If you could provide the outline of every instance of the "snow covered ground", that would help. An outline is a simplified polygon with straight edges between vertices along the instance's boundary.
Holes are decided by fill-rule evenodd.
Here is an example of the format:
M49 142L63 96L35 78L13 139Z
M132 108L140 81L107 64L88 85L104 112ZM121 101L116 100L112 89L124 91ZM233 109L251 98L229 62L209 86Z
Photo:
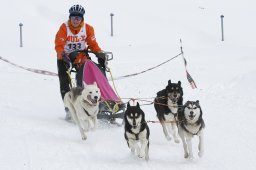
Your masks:
M165 139L160 124L154 123L148 123L151 131L149 161L135 157L130 153L123 135L124 131L123 127L114 127L101 123L96 131L88 133L88 140L82 142L77 126L64 121L64 111L59 90L59 84L57 76L47 76L29 72L0 61L1 76L0 91L0 170L35 170L126 169L169 169L196 170L200 169L215 170L229 169L236 170L244 169L249 170L254 170L256 166L255 160L256 152L255 107L256 99L256 67L255 51L256 25L252 20L256 13L256 3L252 0L237 1L205 0L161 0L157 1L137 0L124 1L112 0L105 1L95 0L79 1L43 0L10 0L1 2L0 56L22 66L56 72L56 55L54 49L54 38L59 27L68 17L68 9L74 4L81 3L86 9L85 21L94 26L97 39L103 50L114 52L114 59L109 65L115 77L136 73L154 66L180 53L180 43L178 39L182 39L183 50L188 63L188 70L199 88L192 90L186 79L183 59L179 57L160 67L140 75L115 81L119 95L123 98L153 98L157 92L165 87L169 78L174 82L181 81L184 91L184 100L200 100L206 125L205 134L205 155L200 160L197 156L197 138L193 142L195 160L189 161L184 159L182 145ZM153 105L145 105L141 107L146 114L146 120L157 120ZM19 22L24 23L23 30L23 48L19 47ZM110 37L110 13L114 13L114 36ZM220 18L224 14L224 35L225 41L221 41L221 33Z

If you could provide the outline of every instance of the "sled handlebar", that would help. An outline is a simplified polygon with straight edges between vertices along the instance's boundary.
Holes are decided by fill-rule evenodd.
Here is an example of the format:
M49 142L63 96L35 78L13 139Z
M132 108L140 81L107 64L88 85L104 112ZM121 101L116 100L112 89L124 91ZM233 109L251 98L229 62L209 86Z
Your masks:
M107 55L106 56L107 61L109 61L113 59L113 53L111 52L103 52Z
M109 61L113 59L113 53L111 52L104 52L104 53L106 57L106 61ZM76 50L78 51L74 51L77 52L87 52L84 50ZM91 53L95 55L98 54L91 51L87 51L89 53Z
M112 60L113 58L113 53L111 52L104 52L106 57L105 66L105 68L106 72L110 72L110 68L108 66L108 61Z
M104 52L106 59L104 65L105 63L105 71L109 72L110 70L110 68L106 65L108 65L108 61L112 60L113 58L113 53L111 52ZM94 54L96 56L97 53L95 53L91 51L81 50L76 50L78 51L73 51L78 53L83 52L89 54L90 53ZM71 72L77 72L75 71L71 69Z
M104 52L106 58L105 63L105 70L106 72L110 72L110 68L108 66L108 61L112 60L113 58L113 53L111 52ZM95 55L97 54L90 51L87 52L89 53L93 53Z
M109 61L113 59L113 53L111 52L104 52L104 53L106 57L106 61ZM95 55L98 54L91 51L88 51L88 53L91 53Z

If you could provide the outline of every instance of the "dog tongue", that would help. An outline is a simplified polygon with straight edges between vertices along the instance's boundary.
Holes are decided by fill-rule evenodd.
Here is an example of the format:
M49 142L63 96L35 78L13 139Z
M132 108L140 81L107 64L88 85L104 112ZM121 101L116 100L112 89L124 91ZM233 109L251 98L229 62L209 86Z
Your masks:
M94 104L98 103L97 102L97 100L93 100L93 99L90 101Z

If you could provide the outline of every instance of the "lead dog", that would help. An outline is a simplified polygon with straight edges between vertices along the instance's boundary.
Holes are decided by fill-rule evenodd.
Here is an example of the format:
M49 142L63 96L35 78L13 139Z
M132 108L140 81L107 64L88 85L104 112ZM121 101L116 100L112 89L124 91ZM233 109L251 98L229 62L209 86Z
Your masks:
M90 129L94 129L93 130L97 127L97 115L99 111L99 100L101 95L100 90L97 86L96 82L95 81L92 85L88 85L84 83L84 87L83 88L79 87L72 88L69 92L65 94L64 99L64 106L68 108L70 113L73 120L78 126L79 130L81 134L82 140L87 140L86 131L87 133Z
M179 80L178 83L172 83L170 79L165 89L162 90L157 93L157 96L154 101L154 106L157 113L157 116L162 126L164 134L167 140L171 140L171 138L170 134L173 136L175 143L179 143L177 128L176 119L179 105L180 107L183 103L183 90L181 86L181 82Z
M199 137L199 141L198 150L199 148L198 156L202 158L204 151L203 129L205 128L205 124L203 119L202 116L202 110L199 104L199 103L198 99L197 101L187 101L184 106L180 109L179 108L178 119L179 124L178 127L178 132L181 138L183 145L184 153L184 157L186 158L193 159L192 144L192 139L195 135Z
M134 154L136 150L136 152L137 156L141 158L145 157L146 160L149 160L149 137L150 133L149 128L145 120L145 115L143 111L141 110L138 101L135 106L130 106L130 105L129 101L127 105L127 111L126 109L124 117L125 127L124 125L125 131L124 135L128 145L128 146ZM141 145L140 147L138 143L142 144Z

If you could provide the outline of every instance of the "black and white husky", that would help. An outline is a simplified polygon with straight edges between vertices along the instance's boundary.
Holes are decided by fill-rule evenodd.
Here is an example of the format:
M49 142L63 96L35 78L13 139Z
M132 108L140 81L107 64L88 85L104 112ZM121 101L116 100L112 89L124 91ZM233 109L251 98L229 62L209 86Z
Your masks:
M178 119L179 124L178 127L178 132L182 140L184 151L184 157L186 158L193 159L192 144L192 138L193 136L197 136L199 137L199 141L198 150L199 148L198 156L201 157L203 156L204 150L203 129L205 128L205 124L203 119L202 116L202 110L199 104L199 103L198 99L197 101L187 101L184 106L180 109L179 108Z
M100 90L97 86L96 82L95 81L93 85L88 85L84 83L84 87L83 88L79 87L72 88L69 92L65 94L64 101L64 106L68 108L72 118L74 122L78 125L81 135L82 139L85 140L87 139L86 132L88 132L90 129L95 130L97 126L97 115L99 111L99 100L101 96L101 94Z
M172 83L170 79L165 89L162 90L157 93L157 96L154 101L154 106L157 113L157 116L162 126L164 134L167 140L171 140L171 138L170 134L173 136L175 143L179 143L177 125L176 120L178 109L178 107L182 105L183 103L183 90L181 86L181 82L179 80L178 83Z
M149 139L150 131L148 126L145 120L145 115L143 111L141 109L138 102L137 101L135 106L131 106L129 102L128 102L127 106L127 110L125 112L124 118L125 126L124 124L125 131L124 136L127 142L128 146L131 150L132 153L136 153L134 152L136 151L137 156L141 158L146 158L144 159L149 160Z

